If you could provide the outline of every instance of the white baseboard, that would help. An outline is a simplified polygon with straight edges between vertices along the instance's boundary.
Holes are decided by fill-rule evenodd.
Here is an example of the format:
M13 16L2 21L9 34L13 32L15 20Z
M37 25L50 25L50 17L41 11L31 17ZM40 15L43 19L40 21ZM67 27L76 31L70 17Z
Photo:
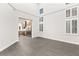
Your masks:
M17 42L19 42L19 40L16 40L10 43L9 41L9 44L8 44L2 48L0 50L1 53L3 51L12 45Z
M69 41L61 39L63 40L61 40L57 38L53 38L47 37L42 36L42 38L47 38L47 39L59 41L68 43L72 44L79 45L79 43L77 42Z

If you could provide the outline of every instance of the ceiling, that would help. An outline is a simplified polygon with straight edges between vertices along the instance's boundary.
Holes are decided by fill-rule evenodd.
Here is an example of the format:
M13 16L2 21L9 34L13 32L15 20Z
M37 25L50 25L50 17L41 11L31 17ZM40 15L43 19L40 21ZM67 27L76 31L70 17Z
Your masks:
M37 3L12 3L13 6L18 9L22 11L27 12L31 14L36 15L37 7ZM44 13L47 13L56 11L64 8L65 6L65 4L63 3L40 3L40 8L44 8Z
M36 9L37 5L34 3L11 3L11 5L12 5L17 9L21 10L21 11L29 13L35 15L36 13Z
M40 8L41 6L44 10L44 13L48 13L57 11L63 9L64 9L65 5L64 3L43 3L45 4L40 4Z

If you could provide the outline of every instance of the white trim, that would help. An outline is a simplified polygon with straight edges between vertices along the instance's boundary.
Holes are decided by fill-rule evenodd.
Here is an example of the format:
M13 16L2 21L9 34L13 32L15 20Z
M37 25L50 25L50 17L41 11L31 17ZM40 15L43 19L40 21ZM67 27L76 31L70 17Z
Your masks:
M17 41L14 41L8 44L4 47L1 49L0 50L1 53L3 51L12 45L17 42L19 42L19 40L15 40Z
M72 44L79 45L79 43L77 42L73 42L65 40L61 39L63 40L61 40L57 38L53 38L45 37L41 37L44 38L57 41L68 43Z

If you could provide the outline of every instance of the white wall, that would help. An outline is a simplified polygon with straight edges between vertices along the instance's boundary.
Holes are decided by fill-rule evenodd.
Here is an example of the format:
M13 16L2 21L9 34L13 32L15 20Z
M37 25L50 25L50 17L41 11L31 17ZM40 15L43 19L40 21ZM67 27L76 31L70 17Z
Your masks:
M19 21L18 17L21 17L32 20L32 37L38 37L38 35L39 33L38 34L39 30L38 28L39 28L38 18L40 18L35 15L34 17L34 15L30 15L26 13L18 11L12 9L11 6L10 6L6 3L7 4L2 3L4 4L0 4L0 51L4 50L5 49L15 43L15 42L19 41L18 32L18 19ZM37 14L37 10L35 13Z
M64 39L65 31L65 22L64 18L65 20L64 16L65 18L64 14L65 16L64 11L60 11L56 13L50 15L44 16L44 20L43 25L44 23L44 29L43 27L44 30L42 34L43 34L43 37L51 39L57 39L55 40Z
M16 18L17 20L16 15L11 7L6 3L2 3L1 5L0 3L0 51L1 51L8 47L17 41L18 41L17 34L17 23Z
M44 16L44 23L43 21L44 27L44 32L41 34L44 34L40 36L42 37L47 38L49 39L61 41L70 43L77 44L79 45L79 35L67 35L65 29L66 25L64 24L66 23L65 20L65 10L61 10L55 13L52 13L48 15ZM79 24L78 23L78 25L79 25ZM78 26L78 28L79 28L79 27Z

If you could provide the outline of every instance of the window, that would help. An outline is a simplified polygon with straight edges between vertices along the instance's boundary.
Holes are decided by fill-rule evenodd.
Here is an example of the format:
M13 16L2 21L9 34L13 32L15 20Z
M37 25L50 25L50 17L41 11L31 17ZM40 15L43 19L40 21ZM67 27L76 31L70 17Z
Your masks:
M43 14L43 8L40 9L40 14Z
M43 24L39 24L39 31L42 31L43 33Z
M66 21L66 33L70 33L70 21Z
M72 16L77 16L77 7L73 8L72 9Z
M72 33L77 33L77 20L72 20Z
M43 22L43 17L40 17L39 22Z
M71 3L65 3L65 5L69 5Z
M70 17L70 9L68 10L66 10L66 17Z

